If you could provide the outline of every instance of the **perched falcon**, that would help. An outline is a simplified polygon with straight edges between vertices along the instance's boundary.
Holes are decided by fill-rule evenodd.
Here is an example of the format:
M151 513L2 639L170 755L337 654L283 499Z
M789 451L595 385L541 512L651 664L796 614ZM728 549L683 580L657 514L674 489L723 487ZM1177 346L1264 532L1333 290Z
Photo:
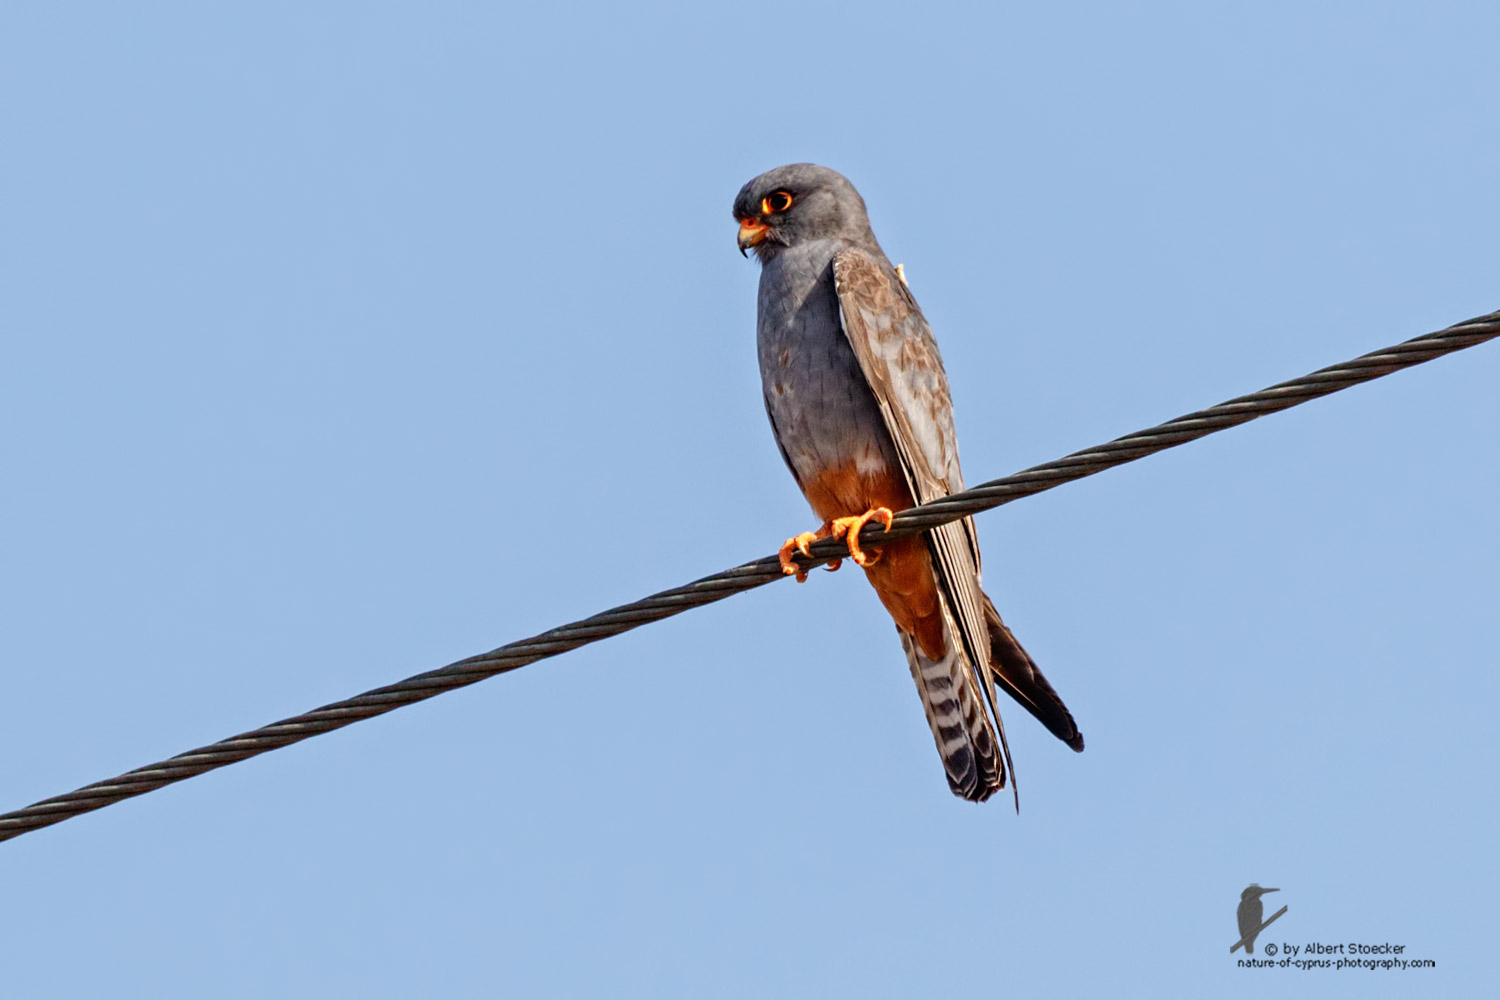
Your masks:
M866 554L859 546L859 530L872 518L888 525L893 512L963 489L948 382L934 338L900 271L891 265L872 232L863 199L845 176L813 164L792 164L766 172L744 185L733 203L741 252L753 248L762 265L758 297L758 350L766 408L783 457L823 527L787 540L780 551L784 571L805 578L793 555L828 534L845 539L896 625L953 793L980 802L1006 786L1010 757L994 696L996 683L1074 750L1083 750L1083 740L1067 708L1004 623L980 585L980 557L975 525L967 518Z

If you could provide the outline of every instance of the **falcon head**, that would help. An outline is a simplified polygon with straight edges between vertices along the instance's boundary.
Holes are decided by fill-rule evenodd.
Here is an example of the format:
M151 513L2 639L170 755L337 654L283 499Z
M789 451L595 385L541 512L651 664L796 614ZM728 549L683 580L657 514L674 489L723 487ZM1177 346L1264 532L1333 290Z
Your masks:
M739 224L738 244L742 254L752 246L763 263L782 249L806 242L829 239L878 250L862 197L844 176L828 168L807 162L777 167L750 180L735 198L733 213Z

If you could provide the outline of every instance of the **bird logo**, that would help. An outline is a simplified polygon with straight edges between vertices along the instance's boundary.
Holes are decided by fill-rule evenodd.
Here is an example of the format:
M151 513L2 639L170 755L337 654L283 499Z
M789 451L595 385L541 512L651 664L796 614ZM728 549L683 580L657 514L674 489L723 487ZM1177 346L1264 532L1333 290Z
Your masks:
M1243 890L1237 910L1237 921L1240 938L1231 948L1231 953L1243 946L1248 954L1253 954L1255 940L1262 931L1287 911L1287 907L1283 906L1269 919L1263 921L1264 906L1261 897L1266 893L1281 891L1276 888L1263 888L1253 883Z

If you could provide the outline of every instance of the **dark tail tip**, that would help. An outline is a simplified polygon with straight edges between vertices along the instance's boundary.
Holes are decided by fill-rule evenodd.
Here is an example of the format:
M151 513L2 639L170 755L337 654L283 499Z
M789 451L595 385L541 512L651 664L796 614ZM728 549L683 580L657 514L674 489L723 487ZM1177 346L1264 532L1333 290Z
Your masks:
M991 649L991 668L999 685L1016 701L1025 708L1053 734L1076 752L1084 750L1084 739L1068 709L1034 662L1001 619L987 594L984 599Z

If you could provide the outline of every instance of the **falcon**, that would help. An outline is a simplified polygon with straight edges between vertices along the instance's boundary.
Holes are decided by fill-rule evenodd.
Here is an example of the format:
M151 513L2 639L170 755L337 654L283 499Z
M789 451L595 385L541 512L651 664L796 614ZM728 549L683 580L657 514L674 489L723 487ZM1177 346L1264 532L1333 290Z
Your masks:
M907 286L902 269L891 265L871 229L864 201L846 177L826 167L803 163L779 167L750 180L737 194L733 209L741 254L753 249L762 266L757 307L757 342L765 404L780 451L821 526L788 539L779 550L783 571L803 582L807 575L795 560L816 538L842 538L895 623L953 794L980 802L1006 786L1013 767L994 695L998 685L1067 745L1080 752L1084 742L1070 712L1005 624L980 585L980 551L972 517L867 552L859 545L860 530L873 519L888 527L895 512L963 489L948 382L932 331Z

